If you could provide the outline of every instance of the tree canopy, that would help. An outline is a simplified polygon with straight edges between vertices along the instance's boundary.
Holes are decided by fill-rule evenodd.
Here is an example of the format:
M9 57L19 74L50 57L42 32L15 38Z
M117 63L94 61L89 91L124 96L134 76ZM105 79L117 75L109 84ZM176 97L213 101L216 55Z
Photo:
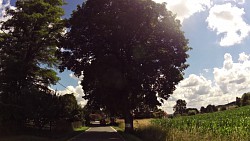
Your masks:
M78 6L77 10L73 12L72 16L69 20L68 25L69 32L65 35L60 47L58 55L62 62L60 68L62 72L66 68L72 71L78 76L83 74L84 78L81 83L85 94L84 98L94 103L111 111L121 111L125 117L125 121L128 128L133 128L131 117L131 112L142 103L151 107L162 104L159 100L168 99L175 89L175 85L183 78L183 72L187 67L186 60L188 57L187 51L191 48L187 47L188 42L180 28L180 22L176 20L172 12L168 11L165 4L158 4L150 0L87 0L82 6Z
M174 112L175 110L174 114L179 114L184 115L182 114L186 113L186 106L187 104L185 100L179 99L176 101L176 104L173 108Z
M241 101L241 105L243 106L250 105L250 92L246 93L245 92L242 96Z
M45 105L51 108L51 105L42 103L49 99L53 99L51 92L48 86L55 83L60 79L56 76L56 72L52 68L57 66L58 60L55 54L59 42L59 38L61 37L65 23L60 17L65 13L61 7L63 4L63 0L21 0L16 2L15 9L11 9L7 10L7 16L11 17L6 21L1 22L0 43L0 101L1 105L5 105L6 110L10 109L10 107L17 107L22 111L24 115L23 119L25 120L29 118L41 120L42 114L47 114L44 110L49 110L44 107L42 109L38 109ZM12 115L18 114L17 112L13 112ZM8 119L12 121L16 119ZM38 111L34 113L36 109ZM5 116L9 115L2 115Z
M2 23L1 30L6 32L0 33L0 43L1 61L0 66L1 70L0 75L1 79L0 82L1 90L6 91L3 93L15 93L15 91L20 92L18 89L22 89L24 87L28 88L32 86L38 86L41 88L45 89L51 84L55 84L59 79L56 75L55 71L50 68L54 66L59 62L55 56L56 47L58 44L58 39L63 31L64 23L61 17L64 13L61 7L63 3L62 0L31 0L29 1L16 1L16 9L9 9L7 13L11 18L5 22Z

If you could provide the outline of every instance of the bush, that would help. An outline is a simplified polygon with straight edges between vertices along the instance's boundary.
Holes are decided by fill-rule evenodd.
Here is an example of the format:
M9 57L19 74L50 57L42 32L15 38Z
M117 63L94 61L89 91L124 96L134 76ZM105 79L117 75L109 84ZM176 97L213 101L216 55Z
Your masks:
M73 128L79 128L83 126L83 125L82 121L74 121L76 122L72 122L71 124Z
M188 114L186 113L184 113L180 116L188 116Z
M224 106L222 106L220 110L220 111L224 111L228 109Z
M190 116L191 115L196 115L196 111L188 111L188 115Z
M72 124L69 122L65 120L59 120L61 121L57 121L56 124L55 131L59 133L61 133L72 132L73 130Z
M174 114L174 117L181 117L183 115L179 114Z

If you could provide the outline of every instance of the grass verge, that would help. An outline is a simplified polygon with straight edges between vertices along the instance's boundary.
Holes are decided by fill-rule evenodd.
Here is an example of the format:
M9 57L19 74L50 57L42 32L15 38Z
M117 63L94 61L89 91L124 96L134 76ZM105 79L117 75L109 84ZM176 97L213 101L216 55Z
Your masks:
M90 128L88 127L83 126L79 128L74 128L74 131L79 131L84 132L88 129Z
M122 129L116 126L113 126L113 127L125 140L126 141L143 141L141 139L132 134L125 133L124 130L125 129Z

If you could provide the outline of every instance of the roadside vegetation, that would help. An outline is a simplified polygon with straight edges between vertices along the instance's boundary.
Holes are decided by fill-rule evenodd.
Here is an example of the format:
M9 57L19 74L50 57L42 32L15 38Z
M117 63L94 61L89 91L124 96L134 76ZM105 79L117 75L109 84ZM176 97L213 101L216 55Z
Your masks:
M144 141L181 141L211 141L209 140L218 141L226 141L230 140L239 141L249 141L250 139L250 93L244 93L241 98L236 97L236 101L231 102L227 104L215 106L210 104L205 107L201 107L200 112L195 108L186 108L187 103L183 100L179 99L174 107L174 111L173 115L168 115L168 118L163 118L164 116L160 118L154 117L155 118L137 119L134 120L134 125L135 130L132 134L137 137ZM118 125L117 129L123 131L125 125L122 120L117 120Z
M63 32L65 27L65 21L61 18L64 14L62 7L64 4L64 0L18 0L15 5L15 9L9 8L5 12L6 21L1 21L0 32L0 141L13 141L17 140L19 141L26 140L24 141L57 140L63 141L78 132L73 130L82 126L83 121L84 109L78 104L75 96L70 93L63 95L51 89L51 86L56 84L61 79L57 76L56 69L60 60L55 56L59 43L59 39L63 36Z
M113 126L114 129L123 137L125 141L143 141L135 135L134 135L130 133L125 133L124 131L125 127L123 126L124 127L117 126ZM124 122L123 123L124 125Z
M170 118L166 119L155 119L151 120L151 124L147 126L140 127L135 130L135 134L139 137L144 141L177 141L206 141L210 140L217 141L226 141L230 140L239 141L249 141L250 137L250 106L244 106L242 107L218 112L203 114L199 114L192 116L184 116L178 117L171 119Z
M117 126L113 126L114 129L117 130L118 133L127 141L144 141L135 134L131 133L126 133L124 132L125 128L125 125L124 120L120 119L117 119ZM151 124L151 120L153 119L136 119L132 122L134 122L134 127L137 131L137 129L149 126Z
M75 136L81 133L86 131L89 127L81 126L80 127L74 128L72 128L73 130L65 132L52 132L44 130L43 131L39 130L36 130L32 129L32 131L25 131L21 133L15 134L16 135L1 136L0 139L2 141L66 141Z

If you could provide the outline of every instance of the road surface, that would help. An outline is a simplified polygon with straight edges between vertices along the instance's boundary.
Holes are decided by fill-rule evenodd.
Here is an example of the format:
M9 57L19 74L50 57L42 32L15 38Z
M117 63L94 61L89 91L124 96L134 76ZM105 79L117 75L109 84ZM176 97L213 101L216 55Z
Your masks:
M85 132L69 140L70 141L126 141L120 136L122 135L118 135L120 134L116 132L113 128L109 126L104 126L106 127L91 127Z

